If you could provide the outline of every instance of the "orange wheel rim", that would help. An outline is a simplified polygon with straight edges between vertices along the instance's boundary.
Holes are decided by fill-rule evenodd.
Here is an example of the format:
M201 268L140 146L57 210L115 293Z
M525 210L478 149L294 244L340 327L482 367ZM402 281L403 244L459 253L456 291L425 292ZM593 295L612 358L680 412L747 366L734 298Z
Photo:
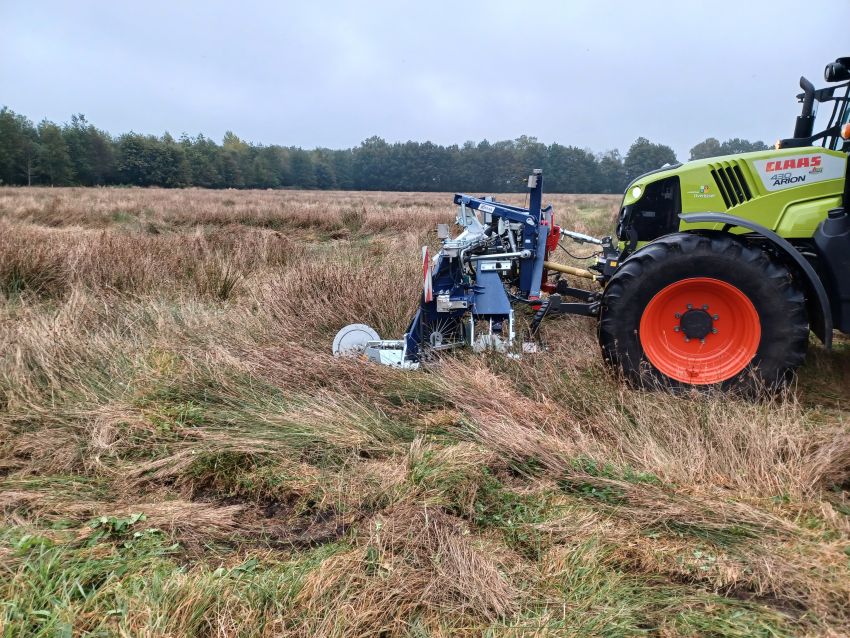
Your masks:
M642 348L649 362L663 374L677 381L695 385L719 383L733 377L742 371L753 359L760 343L761 329L758 313L749 298L735 286L720 280L709 278L688 278L669 285L657 293L648 303L640 321L639 336Z

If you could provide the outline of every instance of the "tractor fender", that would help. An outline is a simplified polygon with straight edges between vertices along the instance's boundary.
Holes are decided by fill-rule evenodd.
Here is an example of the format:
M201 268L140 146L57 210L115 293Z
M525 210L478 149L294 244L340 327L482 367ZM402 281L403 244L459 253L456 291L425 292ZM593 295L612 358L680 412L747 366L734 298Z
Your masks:
M812 322L812 330L819 338L827 350L831 349L832 344L833 322L830 302L822 281L810 263L785 239L766 227L746 219L723 213L706 212L708 213L679 214L679 218L685 223L719 223L724 224L724 232L733 227L742 227L759 234L772 243L776 249L782 253L798 267L804 278L803 283L809 298L815 304L816 316Z

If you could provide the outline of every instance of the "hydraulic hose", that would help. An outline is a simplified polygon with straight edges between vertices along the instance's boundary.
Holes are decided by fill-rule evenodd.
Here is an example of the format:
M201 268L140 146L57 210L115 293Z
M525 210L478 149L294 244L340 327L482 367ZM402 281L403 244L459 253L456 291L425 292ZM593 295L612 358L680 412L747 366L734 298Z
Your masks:
M549 298L540 300L540 306L536 312L529 326L529 334L530 338L533 338L537 335L540 325L548 312L550 302Z

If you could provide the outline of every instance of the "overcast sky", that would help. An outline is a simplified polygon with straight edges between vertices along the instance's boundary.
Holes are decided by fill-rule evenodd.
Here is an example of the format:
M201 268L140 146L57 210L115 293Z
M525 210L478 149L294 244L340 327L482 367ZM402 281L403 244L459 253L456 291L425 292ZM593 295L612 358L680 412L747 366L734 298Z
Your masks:
M578 1L546 2L338 1L120 2L0 0L0 103L37 121L45 117L62 123L78 112L111 133L202 133L220 141L226 129L257 143L339 148L352 146L375 134L392 141L429 140L443 144L514 138L522 134L599 151L615 148L625 151L638 135L671 145L683 159L691 145L709 136L773 140L791 135L799 106L794 99L801 73L822 86L824 64L850 52L850 0Z

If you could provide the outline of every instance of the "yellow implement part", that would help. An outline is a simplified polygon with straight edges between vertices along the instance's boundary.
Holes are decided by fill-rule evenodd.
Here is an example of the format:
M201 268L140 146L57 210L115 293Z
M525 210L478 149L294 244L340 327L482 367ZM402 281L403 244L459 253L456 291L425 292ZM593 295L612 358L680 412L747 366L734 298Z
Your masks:
M578 268L549 261L544 261L544 268L555 271L579 277L591 279L595 279L598 276L588 270Z

